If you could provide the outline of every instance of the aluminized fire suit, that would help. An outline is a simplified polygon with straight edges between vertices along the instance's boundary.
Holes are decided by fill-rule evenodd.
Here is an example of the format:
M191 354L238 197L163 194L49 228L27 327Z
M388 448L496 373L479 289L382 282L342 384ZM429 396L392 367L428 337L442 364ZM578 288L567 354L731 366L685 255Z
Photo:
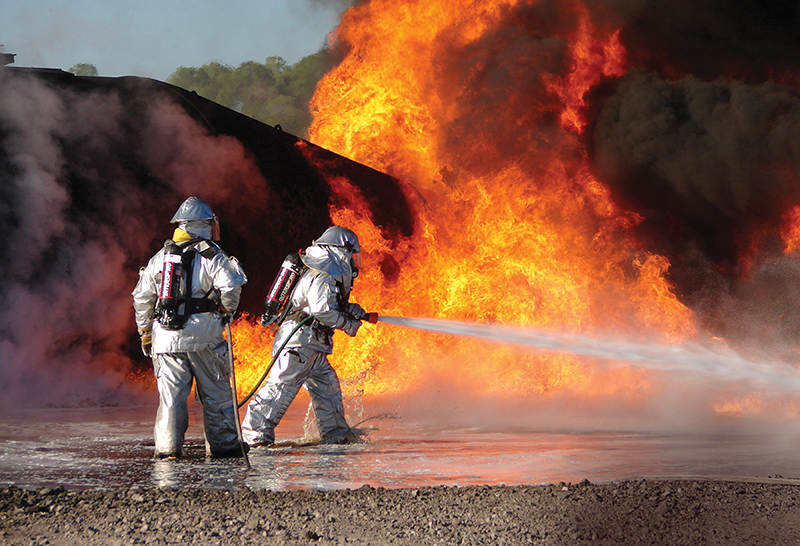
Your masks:
M345 419L339 380L327 357L333 350L332 334L334 329L340 329L352 337L361 325L361 320L354 318L364 313L359 305L347 303L356 267L352 260L360 251L356 234L345 228L334 226L325 232L300 258L307 267L289 299L294 310L279 327L273 345L273 357L298 324L308 315L314 318L298 329L278 357L264 385L249 403L242 425L243 438L250 446L269 445L274 442L274 430L303 385L308 390L322 441L328 443L346 443L356 439ZM343 247L337 245L345 240Z
M216 221L207 205L196 198L188 198L172 222L180 222L172 239L186 250L193 248L198 252L193 258L192 297L201 299L206 295L219 310L189 314L183 329L169 330L154 318L160 287L165 249L159 250L141 271L139 280L132 294L136 323L143 340L143 350L152 354L160 400L154 428L156 458L180 458L188 420L187 400L194 380L203 411L207 455L214 457L241 456L235 420L239 417L232 401L229 379L228 345L222 334L224 322L237 310L242 286L248 281L237 259L228 256L215 244L208 240L212 237L212 228ZM187 203L191 204L189 218L177 218L186 207ZM147 347L145 341L152 334L152 348Z

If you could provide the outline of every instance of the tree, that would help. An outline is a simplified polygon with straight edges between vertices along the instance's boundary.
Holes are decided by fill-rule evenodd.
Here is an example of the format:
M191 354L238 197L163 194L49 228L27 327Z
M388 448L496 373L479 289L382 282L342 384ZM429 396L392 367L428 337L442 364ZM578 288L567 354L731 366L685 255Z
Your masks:
M168 83L193 91L204 97L271 125L280 125L286 131L299 136L305 136L312 120L308 105L319 80L334 64L334 55L328 50L323 49L290 66L282 57L270 56L262 63L251 61L243 62L236 68L217 62L213 62L198 68L180 67L166 79Z
M94 77L98 76L98 71L96 67L92 64L84 63L78 63L67 71L77 76L85 76Z

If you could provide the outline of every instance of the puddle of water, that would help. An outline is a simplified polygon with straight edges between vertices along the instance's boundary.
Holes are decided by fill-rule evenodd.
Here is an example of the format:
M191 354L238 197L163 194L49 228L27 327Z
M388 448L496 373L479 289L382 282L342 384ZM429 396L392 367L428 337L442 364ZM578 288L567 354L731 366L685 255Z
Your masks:
M155 407L26 411L0 419L0 484L34 488L60 485L73 489L106 489L165 487L229 490L248 489L355 489L365 484L389 488L443 485L448 486L541 484L589 480L593 482L648 476L692 476L800 477L800 464L790 449L755 435L668 435L615 432L562 433L554 432L503 432L475 429L426 427L400 419L376 420L363 443L347 446L290 447L253 450L250 455L252 469L248 472L242 460L207 460L204 455L200 413L193 409L184 458L178 461L153 461L152 421ZM295 403L277 430L279 440L302 437L306 407Z

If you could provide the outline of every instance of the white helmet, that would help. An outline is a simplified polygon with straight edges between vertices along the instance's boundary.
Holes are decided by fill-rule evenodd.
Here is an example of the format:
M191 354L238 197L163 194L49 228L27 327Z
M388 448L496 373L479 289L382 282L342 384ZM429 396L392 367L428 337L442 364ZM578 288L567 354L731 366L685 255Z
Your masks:
M198 197L192 196L183 201L170 222L173 223L191 220L208 220L216 218L210 206Z
M319 246L328 246L340 248L346 251L350 256L353 277L357 276L359 270L362 266L361 259L361 251L358 236L351 230L347 228L339 226L332 226L325 231L320 237L312 243Z
M193 235L204 236L207 231L204 226L211 227L210 236L206 237L216 241L220 239L219 221L209 205L199 198L192 195L182 203L174 215L170 223L179 223L181 228Z
M361 252L357 235L350 229L339 226L332 226L325 231L318 239L314 241L314 244L340 247L345 249L351 253L359 253Z

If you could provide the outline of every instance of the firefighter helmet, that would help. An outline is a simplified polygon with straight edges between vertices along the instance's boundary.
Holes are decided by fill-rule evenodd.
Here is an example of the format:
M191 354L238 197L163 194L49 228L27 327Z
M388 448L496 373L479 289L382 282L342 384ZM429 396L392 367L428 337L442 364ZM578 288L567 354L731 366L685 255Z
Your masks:
M177 210L170 223L175 223L184 221L201 220L211 220L216 218L210 206L202 200L195 196L191 196L184 201Z
M360 253L361 251L357 235L349 229L339 226L332 226L325 231L313 244L340 247L353 254Z
M211 227L211 240L216 241L220 240L220 230L218 218L213 212L210 206L198 197L192 196L184 201L180 206L173 217L170 223L180 223L182 228L184 225L191 226L191 222L199 222Z

